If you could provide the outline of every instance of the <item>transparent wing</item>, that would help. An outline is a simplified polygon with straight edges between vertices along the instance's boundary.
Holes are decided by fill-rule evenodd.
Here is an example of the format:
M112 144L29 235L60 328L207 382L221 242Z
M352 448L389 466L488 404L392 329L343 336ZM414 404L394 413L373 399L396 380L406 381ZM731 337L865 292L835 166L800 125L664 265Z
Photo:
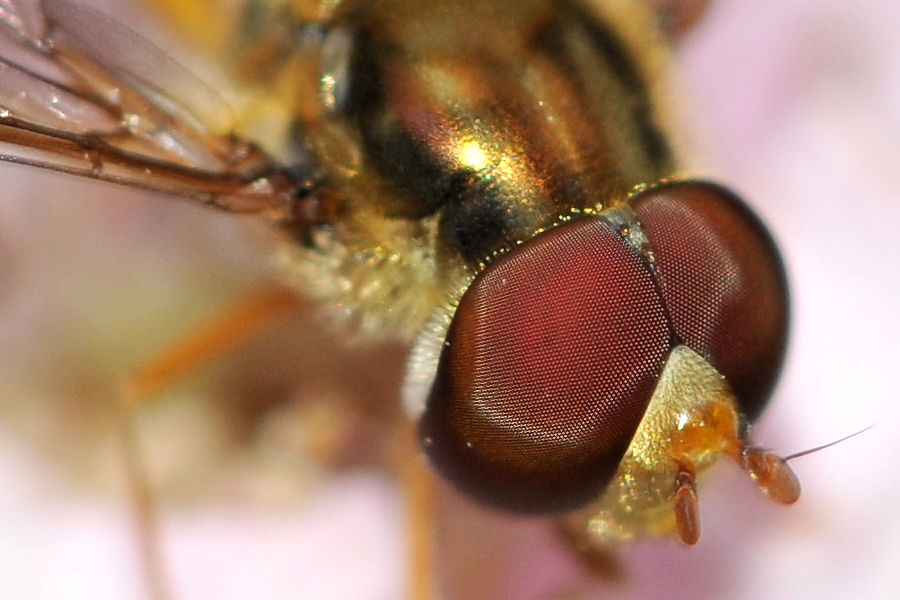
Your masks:
M226 132L231 113L216 92L169 58L163 51L98 11L68 0L47 0L27 13L15 0L0 0L0 75L0 161L17 163L191 198L233 212L265 213L277 219L291 218L295 200L308 184L281 168L259 148Z

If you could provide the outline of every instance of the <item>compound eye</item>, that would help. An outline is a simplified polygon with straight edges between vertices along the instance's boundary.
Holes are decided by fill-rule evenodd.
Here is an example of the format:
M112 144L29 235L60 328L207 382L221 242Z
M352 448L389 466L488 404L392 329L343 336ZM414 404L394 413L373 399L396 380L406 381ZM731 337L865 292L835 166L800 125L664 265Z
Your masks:
M655 255L660 285L677 334L685 344L709 361L728 381L746 418L752 422L762 411L775 385L785 355L788 326L788 295L784 267L771 237L763 224L738 197L724 188L707 182L687 181L659 186L634 198L631 202Z
M601 220L588 217L559 226L539 235L500 258L479 275L462 298L447 335L436 376L421 423L423 446L439 472L471 496L498 507L523 512L548 512L580 506L596 497L612 478L644 414L672 340L662 303L650 270L640 256Z

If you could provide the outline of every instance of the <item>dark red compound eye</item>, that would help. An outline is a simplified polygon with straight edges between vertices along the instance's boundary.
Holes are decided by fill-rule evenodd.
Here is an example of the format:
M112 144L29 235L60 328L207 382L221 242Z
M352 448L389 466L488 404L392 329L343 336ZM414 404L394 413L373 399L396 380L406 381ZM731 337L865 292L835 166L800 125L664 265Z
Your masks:
M596 498L609 483L639 425L671 348L685 342L734 382L736 393L749 399L740 408L755 417L774 384L784 352L787 311L783 269L767 232L743 204L723 188L700 182L666 184L636 197L632 202L657 261L652 265L600 217L586 217L561 225L526 242L485 269L464 294L450 327L421 425L423 447L442 475L473 497L491 505L522 512L549 512L578 507Z
M687 181L662 186L642 194L631 203L654 251L663 295L677 334L686 345L705 358L727 379L737 398L740 411L752 423L762 412L776 383L786 351L788 323L788 296L785 270L774 242L763 224L739 198L725 188L705 182Z
M464 295L450 328L435 381L420 428L428 454L441 472L465 491L485 502L520 511L562 510L589 501L608 483L640 422L670 346L670 335L661 301L649 270L639 255L600 219L586 218L557 227L531 240L486 268Z

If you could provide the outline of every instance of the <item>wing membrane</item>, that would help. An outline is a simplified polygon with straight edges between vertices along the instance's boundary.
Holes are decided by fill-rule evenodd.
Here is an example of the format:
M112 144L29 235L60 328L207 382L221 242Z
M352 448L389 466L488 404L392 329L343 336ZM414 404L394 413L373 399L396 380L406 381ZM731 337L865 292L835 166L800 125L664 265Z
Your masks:
M111 182L185 196L235 212L264 212L275 218L290 218L297 192L307 184L281 169L260 148L221 131L229 119L227 106L215 92L143 38L91 8L62 0L45 0L37 22L17 8L12 0L0 0L0 31L7 41L0 49L0 159Z

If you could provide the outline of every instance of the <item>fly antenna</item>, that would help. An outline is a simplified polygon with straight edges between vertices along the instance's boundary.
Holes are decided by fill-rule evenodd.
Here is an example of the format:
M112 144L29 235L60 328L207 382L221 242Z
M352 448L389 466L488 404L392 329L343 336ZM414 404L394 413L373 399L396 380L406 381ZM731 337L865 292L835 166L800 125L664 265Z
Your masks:
M810 454L817 452L843 442L861 434L869 430L877 424L872 424L860 430L834 441L818 446L791 454L785 457L784 460L787 461Z

